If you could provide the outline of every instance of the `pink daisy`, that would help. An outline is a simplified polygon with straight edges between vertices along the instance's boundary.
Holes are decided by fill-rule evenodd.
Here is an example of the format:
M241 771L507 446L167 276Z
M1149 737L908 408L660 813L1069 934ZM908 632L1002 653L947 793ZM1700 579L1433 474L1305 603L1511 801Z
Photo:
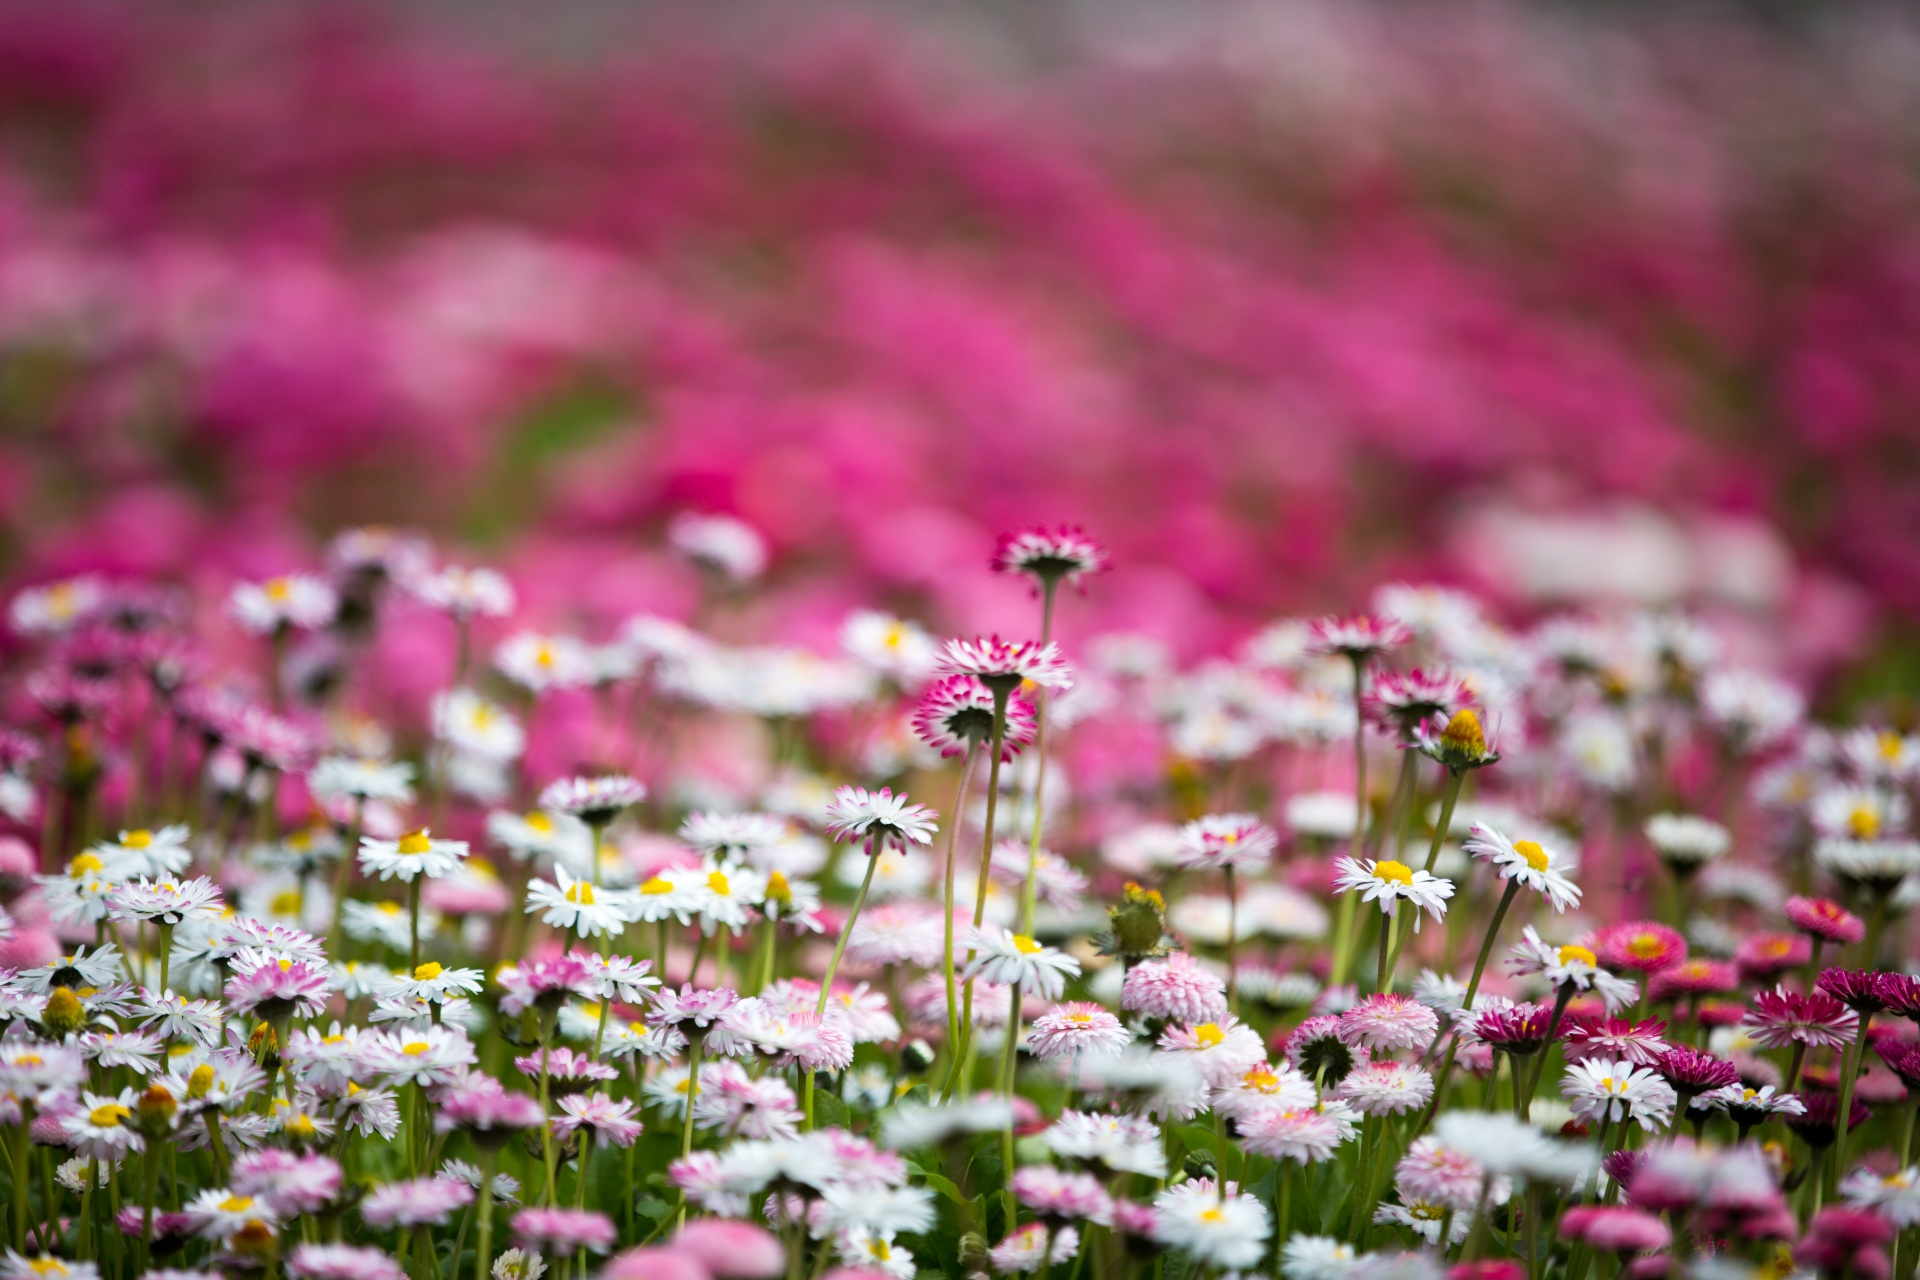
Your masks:
M1017 1200L1043 1220L1057 1224L1082 1220L1105 1224L1109 1219L1112 1203L1111 1198L1098 1179L1087 1173L1069 1173L1051 1165L1035 1165L1015 1170L1011 1184Z
M1479 1162L1466 1154L1445 1146L1433 1137L1421 1137L1414 1142L1396 1166L1395 1178L1403 1199L1433 1204L1462 1213L1473 1212L1488 1174ZM1488 1200L1491 1204L1505 1203L1510 1194L1510 1183L1503 1177L1496 1177L1489 1189Z
M972 675L957 675L939 679L925 690L913 715L913 727L920 738L946 758L962 756L970 745L985 746L991 738L994 697L986 685ZM1016 694L1008 698L1003 729L1002 762L1007 762L1033 741L1037 728L1034 704Z
M1108 557L1103 545L1078 526L1063 525L1056 528L1034 526L1000 535L990 565L995 572L1028 574L1044 585L1053 585L1063 581L1083 588L1084 577L1101 573L1108 567Z
M1399 1115L1426 1105L1431 1098L1434 1085L1431 1075L1419 1066L1390 1061L1373 1061L1348 1073L1338 1087L1338 1097L1360 1113L1373 1116Z
M1187 953L1176 953L1161 961L1148 961L1136 965L1125 975L1120 1002L1122 1010L1165 1020L1197 1023L1217 1020L1227 1015L1224 980L1200 967Z
M368 1225L380 1228L398 1227L411 1228L426 1225L444 1225L457 1212L473 1202L475 1191L464 1183L444 1178L434 1177L394 1182L377 1187L362 1201L360 1208L361 1217Z
M1407 643L1412 639L1412 633L1398 621L1364 615L1354 615L1347 617L1328 616L1318 619L1310 625L1307 643L1308 653L1325 656L1343 656L1358 661L1364 661Z
M1654 974L1649 981L1649 998L1656 1000L1671 1000L1677 997L1730 993L1739 987L1739 974L1734 963L1695 957Z
M600 984L595 967L586 955L570 952L558 957L527 961L511 969L504 970L495 978L505 993L501 1001L501 1010L510 1016L516 1016L530 1007L552 1010L572 999L598 999Z
M1786 1048L1799 1044L1815 1047L1840 1047L1852 1042L1858 1030L1859 1016L1839 1001L1821 991L1802 994L1778 987L1755 995L1746 1019L1749 1037L1757 1043L1769 1048Z
M391 1257L379 1249L345 1245L303 1244L296 1247L287 1262L288 1274L301 1280L405 1280L405 1272Z
M1278 845L1278 839L1274 829L1251 814L1231 813L1204 816L1186 824L1180 831L1177 861L1182 868L1206 869L1245 865L1256 866L1264 864Z
M1416 668L1409 671L1379 671L1372 676L1362 702L1364 714L1381 729L1407 739L1428 720L1438 717L1443 721L1472 702L1465 682L1444 672L1429 672Z
M1811 956L1810 943L1804 935L1784 933L1767 933L1746 937L1739 945L1735 953L1735 962L1742 976L1748 980L1759 983L1770 983L1787 971L1807 964Z
M627 1100L615 1100L602 1093L574 1094L560 1099L557 1104L560 1114L554 1117L552 1126L556 1136L563 1137L579 1129L589 1130L597 1141L606 1142L624 1148L632 1145L642 1131L643 1125L633 1118L634 1104Z
M1340 1015L1340 1038L1350 1045L1362 1046L1374 1051L1401 1050L1424 1046L1432 1041L1438 1030L1438 1019L1434 1011L1410 997L1391 993L1379 993L1370 996Z
M1596 934L1593 948L1601 962L1609 968L1630 970L1652 974L1682 963L1688 957L1685 939L1675 930L1653 921L1629 921L1606 927Z
M274 1023L290 1015L311 1018L323 1013L332 984L331 975L325 967L302 959L274 958L248 950L235 956L230 963L235 973L225 984L225 997L236 1013L257 1013L265 1022Z
M1318 1110L1310 1108L1286 1109L1271 1107L1258 1110L1237 1122L1241 1135L1241 1145L1250 1153L1274 1159L1290 1159L1304 1165L1327 1160L1341 1143L1341 1131L1336 1122Z
M1839 904L1827 899L1793 896L1786 901L1784 911L1787 919L1794 927L1811 938L1826 942L1852 945L1864 939L1866 923Z
M1121 1053L1131 1041L1131 1036L1116 1015L1097 1004L1086 1002L1069 1002L1055 1007L1034 1021L1029 1031L1028 1045L1037 1060L1045 1061L1059 1056L1086 1053L1113 1055Z
M562 1257L583 1248L595 1252L606 1252L616 1240L615 1226L606 1216L597 1212L556 1208L527 1208L514 1215L511 1224L512 1237L524 1247L541 1249Z
M1641 1066L1653 1066L1669 1047L1664 1038L1665 1022L1649 1019L1636 1022L1620 1018L1574 1020L1565 1037L1563 1054L1570 1063L1589 1058L1626 1061Z
M1024 680L1039 686L1064 690L1072 685L1071 671L1055 644L1041 645L1033 641L1005 642L996 635L972 640L949 640L943 651L940 667L941 674L969 675L979 679L989 687L1015 688Z

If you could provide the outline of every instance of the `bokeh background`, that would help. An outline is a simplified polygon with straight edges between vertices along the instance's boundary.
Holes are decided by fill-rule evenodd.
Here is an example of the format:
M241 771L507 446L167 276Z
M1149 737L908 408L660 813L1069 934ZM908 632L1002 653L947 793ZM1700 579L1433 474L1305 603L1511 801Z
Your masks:
M1116 570L1065 625L1155 633L1188 659L1227 646L1277 614L1360 606L1373 583L1401 578L1471 585L1519 620L1572 598L1684 605L1715 618L1764 660L1813 681L1827 710L1909 718L1920 679L1920 206L1920 22L1895 8L1293 4L887 6L123 5L0 3L0 578L10 587L87 569L165 573L204 589L309 564L336 528L368 521L418 529L510 572L534 620L599 636L636 609L685 614L698 584L660 550L661 528L684 509L738 514L772 542L770 587L722 624L739 633L828 645L848 606L878 602L952 631L1028 625L1021 589L982 571L995 532L1039 519L1080 521L1112 546Z

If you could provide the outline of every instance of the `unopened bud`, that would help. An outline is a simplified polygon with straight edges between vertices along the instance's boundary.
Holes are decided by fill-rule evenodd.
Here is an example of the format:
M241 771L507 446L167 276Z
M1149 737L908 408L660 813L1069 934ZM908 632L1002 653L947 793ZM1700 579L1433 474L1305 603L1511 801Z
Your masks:
M231 1252L242 1257L265 1259L276 1253L278 1241L273 1229L260 1219L250 1219L230 1237L228 1247Z
M935 1059L935 1052L925 1039L916 1038L908 1043L901 1051L901 1060L904 1071L908 1074L915 1075L922 1074L931 1068Z
M66 987L55 987L49 995L43 1008L42 1021L47 1031L57 1039L79 1031L85 1025L86 1013L79 999L71 989Z
M1165 902L1159 893L1129 881L1121 902L1108 909L1114 952L1123 955L1141 956L1151 954L1158 950L1165 932Z
M1449 750L1465 756L1479 757L1487 754L1487 742L1479 718L1472 709L1467 708L1456 712L1450 720L1442 734L1442 742Z
M156 1083L148 1087L139 1097L136 1104L136 1112L141 1130L149 1136L157 1137L172 1128L178 1108L178 1104L172 1093L162 1085Z

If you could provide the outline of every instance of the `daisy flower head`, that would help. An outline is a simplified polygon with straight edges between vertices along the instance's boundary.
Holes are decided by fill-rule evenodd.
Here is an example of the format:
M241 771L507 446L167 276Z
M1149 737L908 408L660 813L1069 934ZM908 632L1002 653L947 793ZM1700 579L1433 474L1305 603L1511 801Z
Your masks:
M910 804L904 792L897 796L887 787L873 793L862 787L842 786L835 791L825 827L827 833L839 842L864 842L865 852L871 857L883 852L889 844L897 845L904 855L909 845L929 845L937 827L938 814L926 806Z
M1294 1106L1274 1105L1255 1108L1234 1122L1241 1135L1241 1145L1250 1153L1274 1159L1289 1159L1303 1165L1326 1161L1345 1140L1340 1125L1326 1113L1311 1105Z
M1604 1019L1572 1018L1564 1040L1564 1055L1569 1062L1590 1058L1623 1061L1639 1066L1655 1066L1670 1047L1664 1038L1665 1022L1650 1019L1638 1021L1611 1017Z
M1135 1173L1154 1178L1165 1177L1167 1166L1160 1128L1144 1116L1067 1110L1040 1135L1044 1144L1057 1155L1098 1165L1114 1173Z
M287 1262L287 1273L298 1280L405 1280L405 1273L394 1259L377 1248L338 1244L302 1244L295 1247Z
M1649 1130L1666 1128L1677 1100L1674 1089L1653 1070L1622 1061L1610 1061L1594 1058L1570 1064L1563 1077L1561 1093L1577 1117L1591 1124L1633 1122Z
M1111 1214L1111 1198L1098 1178L1086 1173L1071 1173L1050 1165L1033 1165L1015 1170L1011 1180L1011 1187L1019 1203L1043 1220L1057 1225L1073 1221L1105 1222Z
M323 964L283 956L277 957L248 948L237 953L228 960L232 975L223 987L226 1000L235 1012L243 1014L255 1013L272 1025L292 1014L304 1017L317 1017L323 1011L333 984L331 971Z
M911 719L917 736L946 759L961 756L969 749L986 745L990 741L994 711L994 693L979 679L971 675L949 675L927 686ZM1001 762L1010 762L1018 753L1033 742L1038 727L1033 703L1016 693L1008 697L1002 734Z
M1803 994L1781 987L1754 994L1743 1026L1747 1034L1755 1043L1768 1048L1786 1048L1796 1045L1837 1048L1850 1044L1856 1037L1859 1025L1859 1014L1825 991L1817 990Z
M1445 721L1472 701L1465 682L1449 673L1416 668L1408 671L1382 670L1372 675L1362 701L1363 712L1377 727L1410 741L1416 729L1436 718Z
M1463 847L1468 854L1495 867L1502 880L1515 881L1543 895L1558 913L1579 905L1582 891L1563 873L1566 860L1542 844L1529 839L1511 840L1490 824L1475 823Z
M1687 957L1687 945L1684 938L1671 927L1651 921L1629 921L1606 927L1596 934L1593 949L1601 962L1610 968L1653 974L1682 963Z
M106 1163L122 1159L131 1151L145 1150L145 1139L134 1129L136 1093L128 1087L115 1095L104 1095L82 1090L76 1107L59 1117L59 1130L66 1145L80 1155Z
M569 814L594 827L604 826L621 812L645 799L647 792L643 784L624 773L589 777L575 776L556 779L543 788L538 799L538 808L548 812Z
M513 713L505 707L468 689L456 689L436 695L432 705L432 728L434 738L459 753L497 762L513 761L525 751L525 730Z
M1795 1094L1779 1092L1776 1086L1766 1085L1757 1088L1739 1083L1730 1083L1700 1094L1693 1102L1693 1108L1724 1111L1733 1119L1743 1132L1774 1114L1791 1115L1804 1114L1805 1106Z
M1072 1260L1079 1252L1079 1235L1076 1228L1069 1226L1050 1231L1045 1224L1036 1222L1015 1229L986 1253L995 1275L1020 1275L1037 1273L1051 1266L1057 1267ZM849 1272L865 1277L868 1272ZM893 1274L882 1270L881 1274Z
M317 630L333 621L338 605L338 598L332 587L318 577L295 573L272 578L256 583L237 583L229 596L229 613L244 630L256 635L272 635L295 630Z
M499 572L488 568L448 565L422 577L413 586L414 594L426 605L458 619L471 619L477 617L499 618L511 615L516 605L516 595L509 580Z
M780 846L788 840L790 832L786 820L772 814L702 810L689 813L677 831L678 840L702 854L730 860L747 858L759 851Z
M1187 952L1176 952L1161 960L1150 960L1135 965L1125 974L1120 999L1121 1010L1151 1018L1192 1023L1218 1021L1227 1015L1224 979L1199 965Z
M1334 1086L1357 1066L1369 1060L1370 1054L1366 1048L1348 1040L1348 1028L1339 1015L1316 1015L1305 1020L1289 1034L1285 1046L1286 1057L1291 1066L1306 1075Z
M1631 980L1618 977L1601 967L1596 953L1584 944L1572 943L1555 947L1543 941L1533 925L1524 927L1522 941L1512 946L1507 964L1508 971L1518 976L1540 975L1556 990L1569 986L1576 991L1590 991L1599 996L1610 1013L1635 1003L1640 987Z
M1443 918L1454 889L1453 883L1423 870L1416 870L1396 860L1377 861L1343 856L1336 861L1336 893L1360 892L1362 901L1378 902L1383 914L1391 914L1400 900L1405 899L1414 906L1414 931L1419 932L1422 910L1438 920Z
M537 877L528 884L526 914L539 913L548 926L570 930L584 937L618 935L641 915L635 891L600 888L587 880L573 878L564 867L555 866L556 884Z
M1398 1115L1426 1105L1432 1096L1434 1083L1431 1075L1421 1067L1392 1061L1374 1060L1348 1073L1338 1087L1338 1097L1357 1111L1370 1116Z
M475 1192L462 1182L436 1176L391 1182L375 1187L360 1204L361 1217L368 1224L377 1228L436 1226L445 1225L455 1214L474 1202Z
M1862 840L1829 838L1817 842L1814 851L1814 862L1843 882L1856 883L1876 893L1891 893L1905 879L1920 870L1920 839L1886 839Z
M1180 829L1178 865L1188 869L1264 865L1279 843L1275 830L1250 813L1208 814L1188 823Z
M45 1253L27 1255L8 1249L0 1262L0 1280L100 1280L100 1272L94 1263L64 1259ZM159 1274L149 1271L148 1276Z
M1346 1044L1363 1047L1374 1052L1403 1050L1428 1045L1439 1032L1438 1018L1434 1011L1411 997L1389 992L1370 995L1338 1016L1339 1036Z
M1549 1003L1492 1005L1476 1013L1471 1022L1473 1037L1476 1041L1503 1052L1522 1055L1538 1052L1547 1044L1550 1031L1557 1031L1555 1010Z
M453 874L469 853L469 844L463 841L433 839L427 828L420 828L393 840L383 840L368 836L363 837L358 855L361 871L384 881L394 879L409 882L422 875L435 879Z
M1489 766L1500 761L1500 753L1490 742L1477 712L1472 707L1463 707L1443 722L1437 717L1415 727L1411 737L1413 749L1453 771L1461 771Z
M1211 1087L1224 1086L1255 1066L1265 1064L1265 1047L1258 1032L1229 1015L1223 1021L1168 1026L1157 1040L1160 1051L1180 1057L1192 1066L1205 1084Z
M493 666L504 677L527 692L537 695L554 690L584 688L594 681L595 667L590 647L574 637L521 631L510 636L493 653Z
M1395 1183L1403 1197L1452 1208L1456 1213L1471 1213L1485 1185L1489 1204L1504 1204L1510 1196L1511 1184L1505 1177L1494 1178L1489 1185L1487 1171L1476 1159L1443 1144L1433 1136L1417 1138L1395 1167Z
M1124 1051L1132 1038L1117 1016L1100 1005L1086 1002L1070 1002L1055 1007L1034 1020L1029 1031L1028 1045L1037 1060L1044 1061L1063 1056L1087 1054L1116 1055Z
M1310 625L1307 641L1307 651L1310 655L1343 657L1363 663L1411 641L1412 633L1398 621L1366 615L1352 615L1346 617L1328 616L1317 619Z
M1818 941L1850 945L1860 942L1865 936L1865 922L1833 900L1800 896L1788 897L1783 912L1795 929Z
M93 851L109 865L113 879L125 879L143 876L155 879L163 875L181 876L191 861L192 852L188 845L190 830L185 824L173 824L159 829L141 828L119 830L116 842L96 844Z
M1067 978L1080 974L1080 962L1072 956L1003 927L987 926L969 931L968 947L975 954L964 970L966 978L984 977L987 981L1010 987L1017 985L1024 991L1048 1000L1057 1000L1064 990Z
M112 919L142 921L174 927L190 919L213 919L221 914L223 904L220 892L207 877L199 877L183 882L166 875L157 881L144 878L117 886L108 894L107 902Z
M1264 1256L1271 1225L1265 1207L1254 1197L1240 1193L1234 1184L1218 1185L1210 1178L1191 1179L1161 1192L1155 1199L1155 1239L1166 1247L1182 1251L1202 1267L1235 1270L1257 1266Z
M1901 999L1904 976L1870 969L1848 969L1830 967L1823 970L1816 980L1816 989L1841 1002L1859 1014L1869 1015L1883 1011Z
M763 537L750 525L734 517L683 512L674 517L667 528L667 540L673 550L693 565L728 582L744 584L760 577L767 567L768 549Z
M996 635L972 640L949 639L943 650L939 668L941 674L973 676L992 690L1012 692L1024 681L1041 687L1064 690L1072 687L1072 675L1056 644L1041 645L1033 641L1005 641Z
M911 688L924 681L938 661L938 644L918 623L875 610L860 610L848 616L840 630L840 645L846 653L878 674L892 678L899 685Z
M1840 1183L1839 1190L1850 1206L1875 1212L1894 1227L1903 1229L1920 1224L1920 1167L1910 1166L1885 1175L1866 1168L1857 1168Z
M414 799L414 770L412 764L350 755L334 755L321 758L307 774L307 786L314 799L323 805L364 801L373 801L398 806L410 805Z
M1359 1261L1352 1245L1328 1236L1316 1236L1296 1232L1286 1240L1281 1256L1281 1273L1285 1280L1346 1280L1358 1267Z
M1061 525L1055 528L1035 526L1000 534L990 565L994 572L1029 575L1041 586L1050 588L1062 582L1084 589L1084 577L1100 574L1108 568L1108 557L1103 545L1078 526Z
M1657 853L1676 873L1689 874L1710 862L1720 859L1731 849L1732 834L1721 824L1700 816L1668 812L1651 815L1644 824L1645 834Z

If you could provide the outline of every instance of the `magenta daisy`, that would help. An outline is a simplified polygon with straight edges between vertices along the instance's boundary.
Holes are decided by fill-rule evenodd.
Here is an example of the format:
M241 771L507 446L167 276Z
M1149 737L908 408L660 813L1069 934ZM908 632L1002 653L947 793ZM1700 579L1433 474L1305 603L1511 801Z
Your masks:
M1754 995L1745 1021L1748 1037L1767 1048L1787 1048L1795 1046L1839 1048L1852 1042L1858 1030L1859 1015L1830 995L1819 991L1803 994L1779 987Z
M1403 1197L1464 1213L1473 1212L1485 1185L1489 1204L1504 1204L1510 1196L1510 1184L1505 1177L1496 1177L1489 1182L1487 1169L1473 1157L1444 1145L1432 1137L1422 1137L1415 1140L1395 1168L1395 1182Z
M1085 1002L1069 1002L1055 1007L1033 1021L1028 1034L1028 1046L1036 1059L1043 1061L1062 1056L1084 1054L1117 1055L1125 1049L1132 1037L1114 1014L1097 1004Z
M271 1025L294 1014L304 1017L315 1017L323 1012L333 979L327 969L302 959L270 958L247 949L234 956L230 962L233 973L225 985L224 994L231 1007L238 1013L256 1013Z
M405 1272L393 1258L376 1248L336 1244L302 1244L297 1246L287 1260L287 1274L300 1280L405 1280Z
M1472 702L1466 683L1448 673L1415 668L1409 671L1379 671L1372 676L1362 702L1363 711L1371 721L1384 730L1410 742L1415 731L1437 716L1443 722Z
M1340 656L1363 662L1412 641L1412 633L1398 621L1364 615L1353 615L1347 617L1327 616L1316 620L1310 626L1306 646L1309 653L1327 656Z
M967 674L938 679L925 690L912 718L915 731L924 742L947 758L962 756L971 747L984 746L990 739L993 725L994 695L980 680ZM1016 694L1008 699L1005 711L1001 759L1007 763L1034 740L1036 729L1034 704Z
M1084 578L1104 571L1109 563L1104 546L1078 526L1063 525L1052 529L1036 526L1001 534L989 566L996 572L1028 574L1044 587L1050 588L1062 582L1082 587Z
M1613 969L1626 969L1652 974L1682 963L1687 957L1687 944L1678 932L1662 924L1650 921L1630 921L1606 927L1596 934L1592 948L1602 963Z
M1633 1021L1621 1018L1573 1019L1564 1039L1564 1054L1568 1061L1578 1061L1589 1057L1625 1061L1642 1066L1654 1066L1670 1047L1664 1038L1666 1024L1657 1020Z
M1865 937L1865 922L1834 901L1826 899L1795 896L1788 898L1784 906L1785 917L1799 931L1820 942L1850 945L1860 942Z

